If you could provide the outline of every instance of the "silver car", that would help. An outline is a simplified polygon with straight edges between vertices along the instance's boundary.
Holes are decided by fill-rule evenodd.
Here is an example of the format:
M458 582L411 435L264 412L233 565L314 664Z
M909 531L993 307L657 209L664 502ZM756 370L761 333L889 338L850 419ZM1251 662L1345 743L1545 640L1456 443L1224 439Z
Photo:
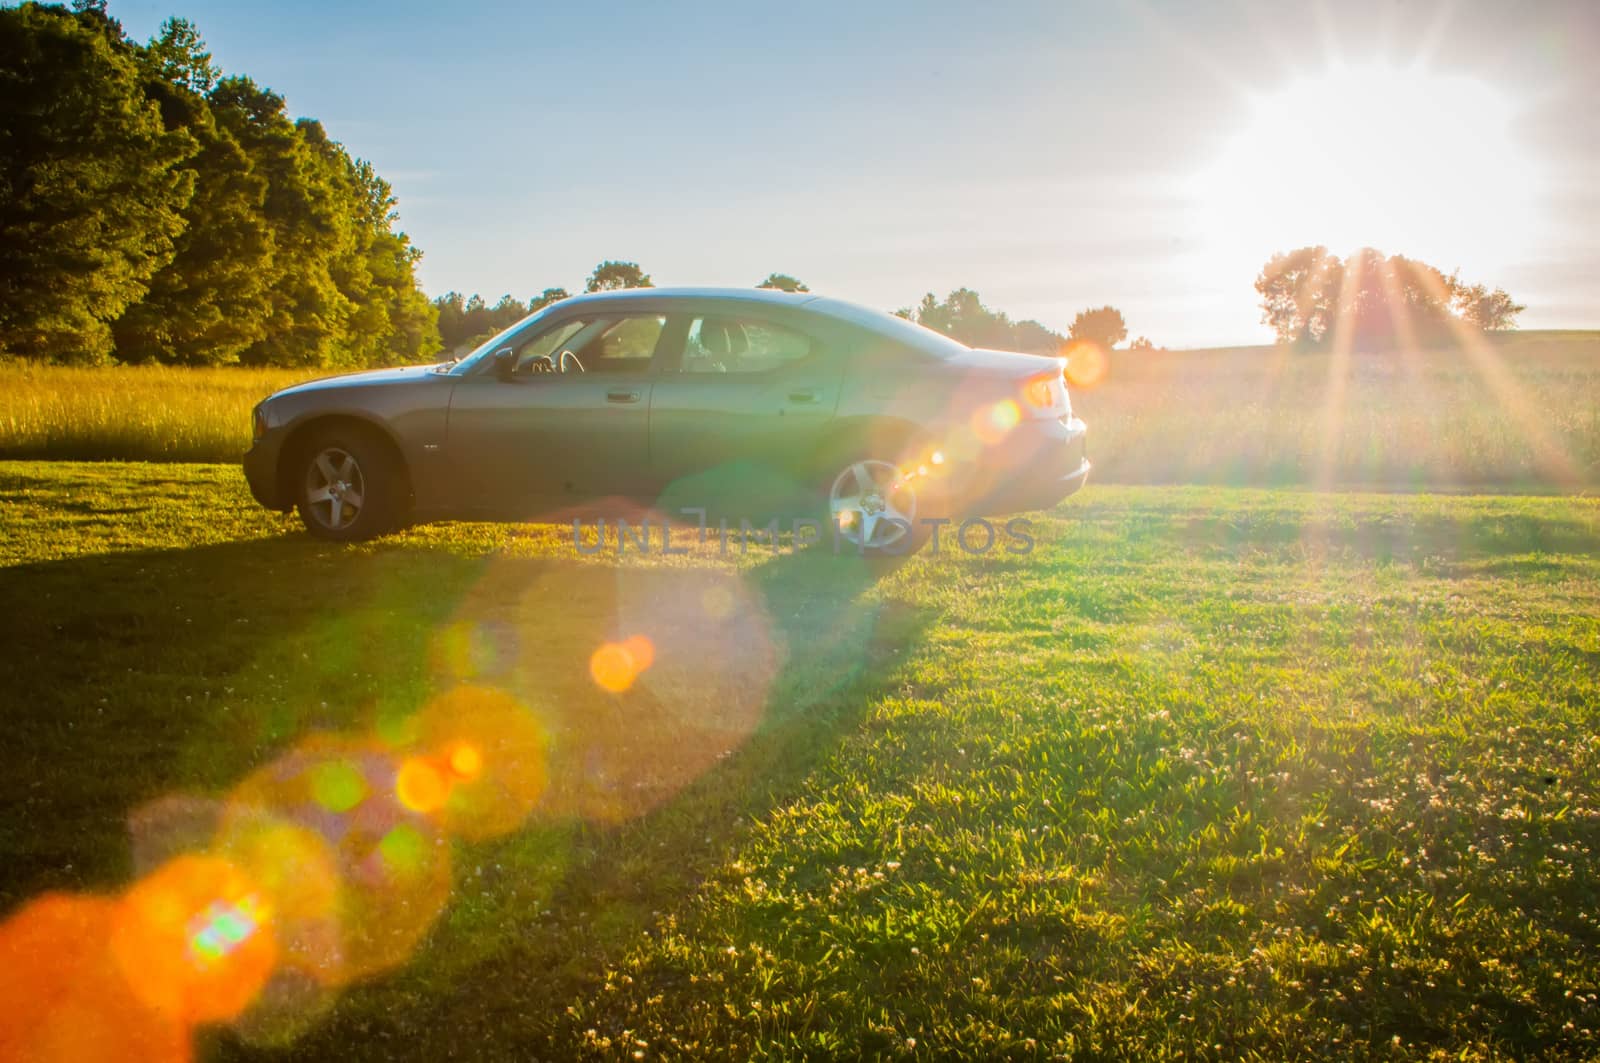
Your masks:
M893 315L810 294L738 289L634 289L578 296L544 307L455 362L344 375L291 387L266 398L253 412L254 442L243 463L254 497L271 509L297 509L311 534L334 540L364 540L413 522L437 519L545 520L624 501L665 511L704 510L758 526L782 511L811 517L864 554L908 553L948 521L1048 508L1081 487L1089 474L1084 423L1073 415L1060 361L1032 355L975 349Z

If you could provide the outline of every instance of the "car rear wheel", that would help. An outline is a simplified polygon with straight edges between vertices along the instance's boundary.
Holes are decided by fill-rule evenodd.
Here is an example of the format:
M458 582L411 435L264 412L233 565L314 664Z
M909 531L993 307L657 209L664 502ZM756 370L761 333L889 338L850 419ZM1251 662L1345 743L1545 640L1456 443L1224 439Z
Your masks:
M302 451L297 484L297 508L303 524L312 535L328 540L344 542L370 539L392 530L399 524L401 475L391 451L369 433L346 427L319 432Z
M870 557L907 557L921 549L929 539L930 520L944 512L943 496L914 465L909 466L897 455L859 455L829 465L836 471L823 483L827 501L827 516L840 553L855 553Z

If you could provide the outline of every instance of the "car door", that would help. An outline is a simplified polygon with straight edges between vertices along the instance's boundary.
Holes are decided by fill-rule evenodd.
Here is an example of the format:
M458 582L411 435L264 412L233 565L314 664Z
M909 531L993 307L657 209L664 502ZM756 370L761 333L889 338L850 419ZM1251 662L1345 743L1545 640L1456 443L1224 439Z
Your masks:
M753 491L751 520L768 516L759 503L772 502L784 487L806 487L810 460L823 441L839 399L843 365L797 315L782 316L740 304L713 304L692 308L673 331L673 348L665 353L652 397L649 430L652 469L664 488L663 501L675 507L715 503L725 509L728 498L696 500L695 491L719 494Z
M633 495L647 488L650 481L648 424L655 352L665 331L667 315L654 313L585 314L579 310L512 347L513 372L497 372L491 361L482 372L461 379L452 396L445 443L461 510L497 516L527 517L566 504L612 495Z

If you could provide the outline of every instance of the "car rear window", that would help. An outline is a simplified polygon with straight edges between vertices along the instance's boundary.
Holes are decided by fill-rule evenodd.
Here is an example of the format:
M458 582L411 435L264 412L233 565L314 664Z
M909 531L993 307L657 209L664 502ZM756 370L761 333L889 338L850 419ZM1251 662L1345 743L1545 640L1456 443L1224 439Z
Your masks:
M957 357L970 349L945 334L892 314L833 299L819 298L806 303L806 309L823 313L857 326L934 357L945 358Z

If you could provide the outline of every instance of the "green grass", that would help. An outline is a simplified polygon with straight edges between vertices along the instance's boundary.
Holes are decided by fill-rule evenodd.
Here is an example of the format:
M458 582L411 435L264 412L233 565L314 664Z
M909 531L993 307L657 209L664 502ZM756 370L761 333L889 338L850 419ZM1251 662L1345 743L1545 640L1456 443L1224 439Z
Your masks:
M1355 356L1347 361L1262 347L1172 352L1116 352L1103 384L1073 389L1075 407L1089 422L1098 482L1340 486L1376 489L1563 491L1600 488L1600 332L1516 332L1493 338L1476 357L1460 349ZM249 443L249 410L260 397L317 371L147 368L83 369L17 366L0 366L0 458L237 462Z
M425 528L353 550L318 545L250 503L236 470L206 466L0 464L0 677L7 739L0 751L0 903L6 910L45 887L117 888L131 873L124 817L144 800L181 791L213 796L314 729L356 728L403 712L462 677L512 690L551 732L551 791L524 831L498 842L457 846L451 906L410 966L348 993L324 1022L271 1058L882 1057L931 1058L1595 1058L1600 1042L1600 506L1594 500L1094 486L1037 524L1033 556L923 557L878 579L848 561L808 553L578 558L560 528L464 525ZM588 653L602 640L641 629L657 637L658 662L629 694L603 695L587 677ZM202 1046L213 1057L253 1056L220 1032Z

